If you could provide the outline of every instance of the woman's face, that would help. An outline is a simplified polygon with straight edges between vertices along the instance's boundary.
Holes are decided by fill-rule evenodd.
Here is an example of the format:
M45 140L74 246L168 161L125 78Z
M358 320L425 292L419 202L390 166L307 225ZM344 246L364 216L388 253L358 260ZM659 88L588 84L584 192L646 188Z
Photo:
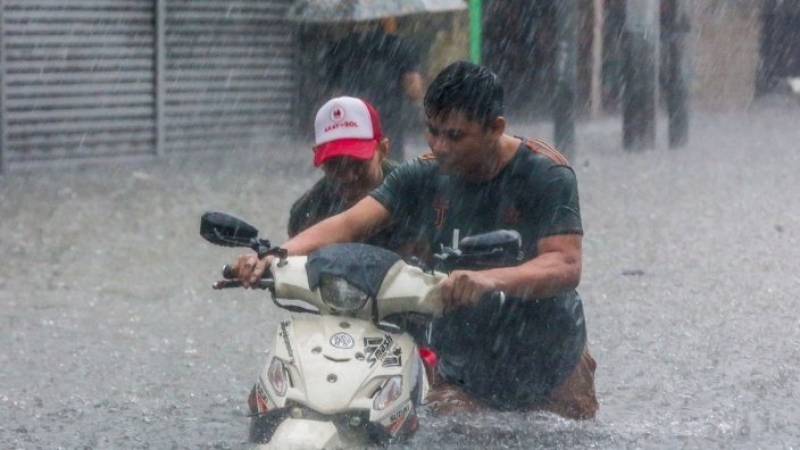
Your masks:
M349 202L356 202L365 196L381 182L382 178L381 159L380 151L376 151L372 158L368 160L361 160L345 156L332 158L324 163L322 167L326 179L337 194Z

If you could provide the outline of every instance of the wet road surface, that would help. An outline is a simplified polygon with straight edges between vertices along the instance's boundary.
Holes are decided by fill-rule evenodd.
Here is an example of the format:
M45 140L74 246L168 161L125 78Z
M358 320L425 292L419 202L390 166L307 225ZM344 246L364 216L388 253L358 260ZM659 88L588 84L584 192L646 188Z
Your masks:
M262 363L276 323L287 314L275 308L263 293L235 290L216 292L209 288L222 266L241 251L210 246L198 236L199 216L207 210L225 210L248 220L276 243L283 241L290 202L316 179L305 144L274 139L253 149L135 163L94 165L13 172L0 179L0 449L66 448L243 448L247 430L246 397ZM579 290L584 299L592 350L599 364L596 382L601 409L596 420L575 423L545 414L494 413L446 418L422 417L422 428L408 448L656 448L798 448L800 444L800 299L800 238L800 106L785 103L756 107L747 113L695 116L688 148L629 154L620 150L620 120L611 118L579 125L579 155L574 162L579 179L585 231L583 280ZM549 125L511 123L511 132L550 139Z

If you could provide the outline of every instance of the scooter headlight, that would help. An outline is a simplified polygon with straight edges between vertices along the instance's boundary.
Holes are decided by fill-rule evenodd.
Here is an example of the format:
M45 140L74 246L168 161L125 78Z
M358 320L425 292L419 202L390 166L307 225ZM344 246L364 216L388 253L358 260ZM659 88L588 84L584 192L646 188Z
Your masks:
M325 304L335 311L350 312L358 311L364 307L368 300L369 296L361 290L344 279L334 275L324 273L320 275L320 281L319 286L321 298Z
M283 362L280 358L274 357L267 372L267 377L271 385L278 395L282 397L285 396L289 382L288 375Z
M382 410L393 404L402 394L402 376L391 376L384 384L374 399L373 406L375 410Z

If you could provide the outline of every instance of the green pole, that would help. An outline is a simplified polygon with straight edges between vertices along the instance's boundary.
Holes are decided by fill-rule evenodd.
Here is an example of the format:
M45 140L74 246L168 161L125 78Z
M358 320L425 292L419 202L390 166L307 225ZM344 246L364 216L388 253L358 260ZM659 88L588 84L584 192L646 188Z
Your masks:
M482 28L482 9L481 0L469 0L469 35L470 57L471 61L476 64L481 64Z

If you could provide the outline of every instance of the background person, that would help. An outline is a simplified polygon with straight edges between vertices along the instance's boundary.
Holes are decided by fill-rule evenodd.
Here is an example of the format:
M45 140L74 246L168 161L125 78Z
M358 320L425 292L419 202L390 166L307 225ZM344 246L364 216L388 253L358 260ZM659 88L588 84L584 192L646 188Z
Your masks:
M394 19L387 19L383 21L355 23L351 32L331 45L325 57L327 80L332 91L338 95L344 93L368 100L375 106L383 121L385 135L391 139L394 160L402 162L406 159L405 132L408 127L405 119L404 110L410 103L415 104L421 102L424 92L418 52L408 40L396 34Z

